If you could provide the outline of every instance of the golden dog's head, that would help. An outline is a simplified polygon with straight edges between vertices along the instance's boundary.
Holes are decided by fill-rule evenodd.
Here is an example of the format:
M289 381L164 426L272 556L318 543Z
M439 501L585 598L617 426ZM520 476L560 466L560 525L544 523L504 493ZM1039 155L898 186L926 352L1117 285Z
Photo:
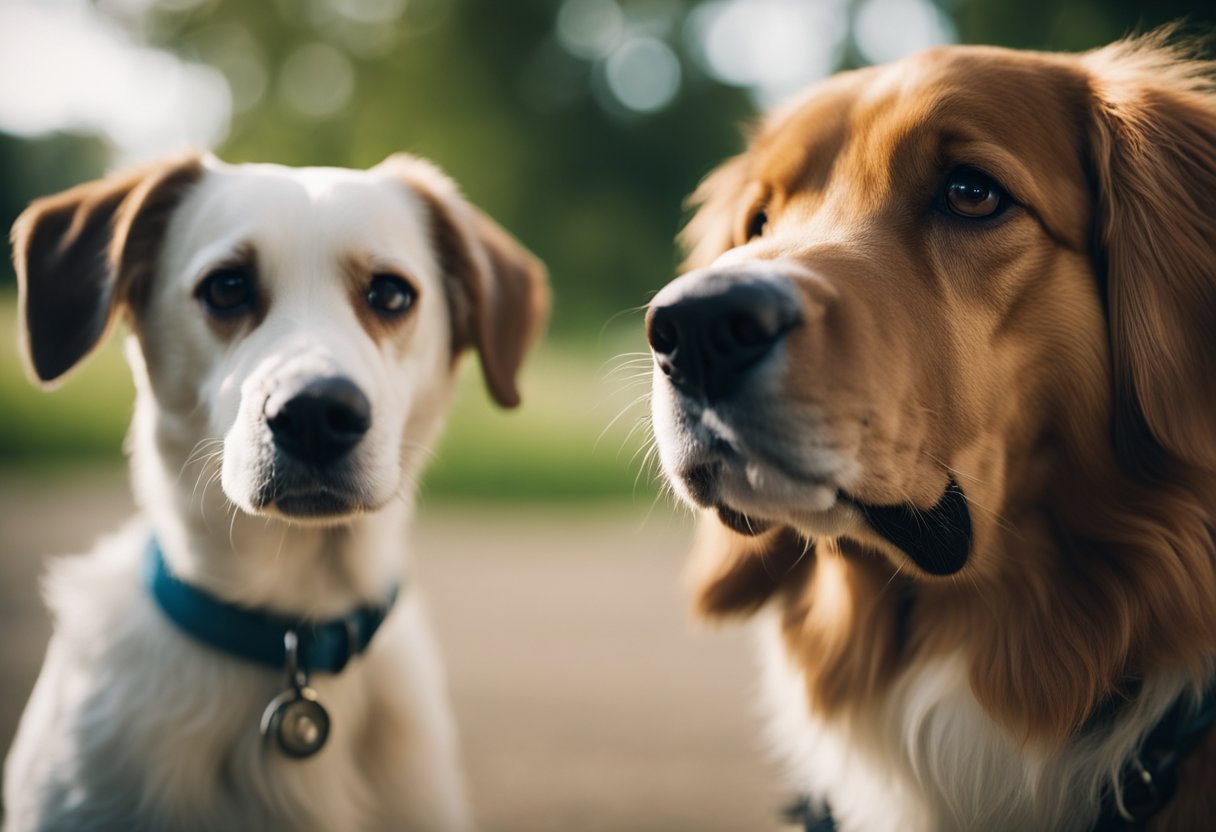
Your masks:
M953 608L966 608L966 594L1039 593L1071 569L1101 583L1108 577L1077 564L1093 540L1152 536L1129 520L1158 492L1157 520L1173 515L1186 548L1211 555L1207 532L1216 455L1216 110L1206 65L1182 57L1158 35L1075 57L964 46L932 50L891 65L838 74L763 122L747 151L721 165L693 195L697 211L684 233L688 271L653 298L646 323L655 358L653 419L664 471L681 496L708 510L698 540L704 567L697 602L709 614L752 610L797 576L813 572L825 546L844 552L857 591L857 570L874 572L874 593L893 577L955 593ZM1093 602L1131 605L1130 597Z

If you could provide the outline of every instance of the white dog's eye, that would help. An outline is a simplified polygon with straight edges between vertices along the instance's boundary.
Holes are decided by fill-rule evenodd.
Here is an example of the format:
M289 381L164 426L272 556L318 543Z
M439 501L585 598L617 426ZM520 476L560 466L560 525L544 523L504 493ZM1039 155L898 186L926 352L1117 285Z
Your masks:
M212 272L205 277L196 289L196 295L211 314L220 317L230 317L244 313L253 307L255 294L252 275L244 267L224 267Z
M366 294L368 304L377 312L386 317L393 318L403 315L412 307L417 297L417 293L407 281L395 274L376 274L372 279Z

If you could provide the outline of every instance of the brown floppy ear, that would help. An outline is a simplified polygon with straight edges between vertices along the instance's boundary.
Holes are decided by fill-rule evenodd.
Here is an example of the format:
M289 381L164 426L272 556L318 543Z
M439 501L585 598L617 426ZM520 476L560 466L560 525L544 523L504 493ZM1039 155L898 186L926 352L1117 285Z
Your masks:
M696 211L679 234L679 243L685 254L685 259L681 265L682 272L705 267L736 244L736 227L742 207L738 202L746 195L748 164L745 154L727 159L706 176L686 201L686 207Z
M193 155L113 175L34 202L17 218L12 230L13 260L18 282L20 338L28 369L41 386L50 387L89 354L103 339L123 305L134 303L149 278L168 219L186 187L202 175L201 157Z
M699 519L694 544L690 572L694 595L694 609L700 615L712 618L751 614L761 608L779 588L812 562L811 544L787 527L775 528L756 536L744 536L724 526L712 511L705 511Z
M393 154L378 167L407 185L423 200L431 214L432 236L439 261L447 282L452 321L454 356L470 345L478 351L486 385L495 400L503 407L516 407L521 400L515 380L526 353L546 324L550 306L545 266L497 224L465 200L450 179L430 163L406 154Z
M1169 31L1111 46L1085 56L1096 104L1091 136L1098 195L1097 233L1106 268L1106 289L1117 400L1116 435L1121 455L1143 471L1159 471L1162 450L1187 464L1216 471L1216 225L1216 87L1211 78L1213 64L1189 59L1166 44Z

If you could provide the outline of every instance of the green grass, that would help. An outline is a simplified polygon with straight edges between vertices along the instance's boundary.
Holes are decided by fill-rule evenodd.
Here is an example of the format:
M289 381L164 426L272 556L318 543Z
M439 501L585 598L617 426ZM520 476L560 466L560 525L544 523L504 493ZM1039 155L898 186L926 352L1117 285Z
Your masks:
M114 463L122 459L122 441L131 416L134 390L117 338L113 338L96 353L59 389L50 394L42 392L28 380L21 363L17 343L17 323L15 298L10 294L0 295L0 464L7 468L53 468Z
M512 412L495 407L484 390L475 358L465 361L459 378L460 394L435 460L423 477L422 492L429 499L581 501L630 497L649 498L655 488L651 476L640 472L641 455L634 456L649 436L645 425L628 435L647 410L641 397L648 387L629 370L614 372L617 354L641 348L640 322L633 315L625 324L578 342L551 342L542 346L526 365L522 380L523 406ZM15 298L0 294L0 468L31 475L118 463L135 396L118 337L111 337L58 391L41 393L25 377L18 354Z

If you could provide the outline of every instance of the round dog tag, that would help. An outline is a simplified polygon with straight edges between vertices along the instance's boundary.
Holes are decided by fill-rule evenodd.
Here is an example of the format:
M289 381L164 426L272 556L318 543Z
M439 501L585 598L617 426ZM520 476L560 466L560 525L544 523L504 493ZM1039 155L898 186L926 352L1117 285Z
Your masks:
M330 721L327 711L320 703L314 690L305 686L286 689L269 703L263 715L261 729L263 736L273 741L283 753L294 758L305 758L314 754L324 746L330 730Z

